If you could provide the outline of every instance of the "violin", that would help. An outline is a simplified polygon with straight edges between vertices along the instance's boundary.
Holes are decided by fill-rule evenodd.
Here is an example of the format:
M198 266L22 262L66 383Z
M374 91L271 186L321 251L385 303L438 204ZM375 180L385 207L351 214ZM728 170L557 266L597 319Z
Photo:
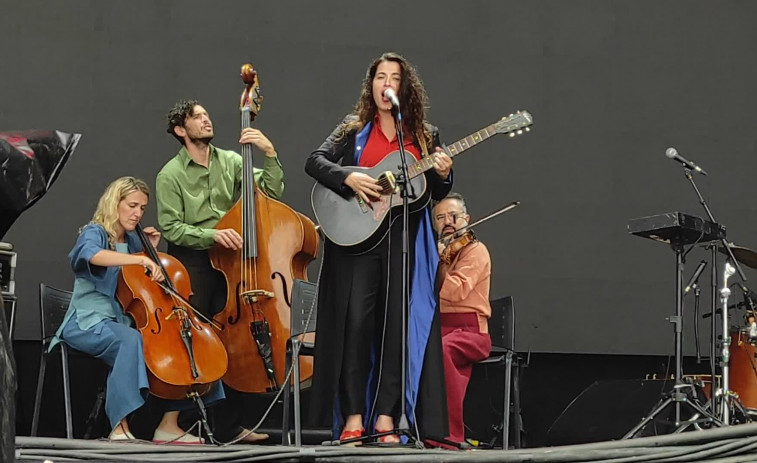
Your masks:
M520 202L515 200L499 210L492 213L487 216L461 228L449 236L440 238L439 242L445 245L444 249L440 253L440 261L446 264L450 264L461 250L470 244L478 241L472 229L474 227L518 206Z
M446 264L450 264L461 250L470 244L479 241L471 229L467 229L457 237L457 231L447 239L439 240L445 243L445 247L440 254L440 261Z
M187 269L173 256L157 252L144 234L142 227L138 224L136 230L144 249L139 255L145 255L158 264L165 277L164 282L154 282L141 266L124 266L120 272L116 295L125 313L131 316L142 336L144 357L147 368L150 393L158 397L171 400L183 399L194 392L200 395L209 392L215 382L221 379L227 370L228 360L226 351L220 339L209 326L199 320L200 313L187 301L192 291Z

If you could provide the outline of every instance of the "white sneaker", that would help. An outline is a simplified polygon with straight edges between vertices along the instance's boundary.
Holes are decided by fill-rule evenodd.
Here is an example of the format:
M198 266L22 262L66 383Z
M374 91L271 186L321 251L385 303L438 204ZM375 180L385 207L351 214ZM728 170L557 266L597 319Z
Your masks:
M204 444L204 439L201 438L188 433L182 435L180 434L174 434L156 429L153 438L152 442L158 444L192 445L200 445Z

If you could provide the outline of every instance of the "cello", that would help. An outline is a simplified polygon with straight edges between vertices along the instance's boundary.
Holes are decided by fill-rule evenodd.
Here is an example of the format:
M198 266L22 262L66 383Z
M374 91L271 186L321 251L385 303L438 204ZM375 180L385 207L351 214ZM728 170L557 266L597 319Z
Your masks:
M294 279L306 279L307 266L316 256L318 248L318 237L315 226L309 218L282 203L267 196L257 188L253 180L252 146L244 143L241 150L243 162L241 197L216 225L216 229L233 228L243 237L242 249L232 250L217 245L209 250L211 265L225 276L227 287L227 298L223 309L213 318L224 326L219 335L229 355L229 367L222 381L235 390L250 393L260 393L279 390L285 378L286 343L290 335L291 291ZM257 73L249 63L242 66L241 75L245 88L240 99L241 129L249 128L260 110L262 102ZM303 359L301 366L303 381L312 375L312 359Z
M140 255L146 255L159 265L165 277L163 282L153 282L140 266L124 266L120 272L116 296L124 311L133 318L143 338L144 357L147 368L150 393L158 397L171 400L181 400L195 393L200 396L208 392L226 371L228 362L225 348L216 333L198 319L195 310L187 301L191 293L191 286L186 268L173 256L155 251L138 223L136 230L144 250Z

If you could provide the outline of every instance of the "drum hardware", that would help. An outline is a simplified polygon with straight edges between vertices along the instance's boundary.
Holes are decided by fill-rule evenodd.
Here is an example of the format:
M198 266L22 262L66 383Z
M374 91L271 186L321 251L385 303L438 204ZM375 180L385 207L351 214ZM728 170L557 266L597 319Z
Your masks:
M715 410L718 416L726 425L750 422L757 414L757 410L746 408L749 404L757 407L757 395L753 395L751 390L757 387L757 371L754 363L748 357L757 357L757 352L748 352L748 347L753 349L757 342L757 325L755 317L755 294L738 281L728 285L728 279L735 274L735 269L728 260L724 265L723 284L720 291L721 303L721 309L716 311L721 317L722 334L720 345L719 363L723 377L720 386L712 397L711 402L717 404ZM734 330L730 329L729 322L729 309L741 307L746 308L742 327ZM742 290L745 302L729 305L728 300L733 286L737 286ZM746 404L739 392L745 394L746 400L752 403ZM743 258L746 254L742 251L738 258ZM752 381L747 383L750 372ZM742 365L745 361L749 365ZM742 370L737 372L736 368Z
M723 281L723 286L720 291L721 299L721 322L723 336L721 346L721 360L722 382L720 391L720 417L724 423L730 423L730 410L729 401L733 397L730 393L729 386L730 362L730 345L732 340L728 329L729 325L728 318L728 299L731 293L728 283L728 278L732 276L735 272L735 268L727 261L724 266Z
M727 243L727 246L730 250L736 260L750 268L757 269L757 252L745 247L738 246L732 243ZM718 250L723 254L728 254L727 250L722 247Z

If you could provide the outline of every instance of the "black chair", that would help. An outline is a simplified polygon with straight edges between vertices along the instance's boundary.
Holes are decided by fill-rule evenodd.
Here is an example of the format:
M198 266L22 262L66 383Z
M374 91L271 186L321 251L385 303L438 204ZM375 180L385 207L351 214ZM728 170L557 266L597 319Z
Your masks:
M47 360L55 352L48 352L49 345L63 321L71 300L72 293L68 291L59 289L40 283L40 315L42 334L42 348L31 430L31 435L36 437L39 423ZM90 356L68 346L63 342L59 342L60 350L66 426L66 438L73 439L73 433L70 382L69 377L69 354L76 354L89 358ZM105 390L104 384L100 389L86 423L85 439L90 438L99 422L105 399Z
M15 295L8 293L2 292L2 298L3 304L1 304L5 312L5 318L9 334L8 333L9 339L13 340L14 339L16 315L16 309L17 299Z
M491 352L488 358L479 362L480 365L493 364L503 365L504 377L503 420L501 424L503 449L507 450L510 445L511 421L515 421L513 437L513 448L521 448L521 434L523 430L520 407L520 389L519 384L521 361L515 352L515 318L514 303L511 295L490 301L492 315L488 323L492 346Z
M31 430L31 435L36 437L37 433L47 359L53 353L48 351L48 347L58 329L63 321L71 299L72 292L59 289L40 283L40 311L42 335L42 348ZM68 347L61 341L60 348L63 381L66 427L66 435L69 439L73 438L72 418L70 398L70 388L68 362Z
M305 342L300 338L306 333L314 333L316 325L317 305L315 301L317 289L317 284L301 280L294 280L292 292L292 308L290 320L290 337L287 342L286 357L286 371L289 371L290 365L294 365L291 381L286 381L284 385L283 398L282 445L291 445L290 426L290 409L291 383L294 383L294 424L295 446L301 446L302 426L301 428L300 379L299 356L304 355L313 356L315 344L311 342Z

